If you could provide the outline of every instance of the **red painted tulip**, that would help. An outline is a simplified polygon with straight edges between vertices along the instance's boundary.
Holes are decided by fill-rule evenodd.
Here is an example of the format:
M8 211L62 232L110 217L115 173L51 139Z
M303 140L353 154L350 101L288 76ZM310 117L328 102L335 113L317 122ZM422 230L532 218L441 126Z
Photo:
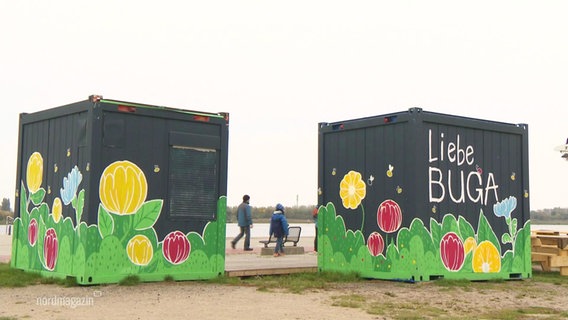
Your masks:
M50 227L46 232L44 239L44 246L43 250L45 265L46 268L51 271L55 268L56 263L58 254L58 241L56 233L54 229Z
M459 238L457 234L453 232L448 232L450 233L445 234L440 243L440 256L445 267L450 271L457 271L461 269L463 265L465 258L465 254L463 241Z
M384 249L384 241L382 236L378 232L374 232L369 235L367 242L367 246L369 251L372 256L376 256L381 255Z
M387 233L392 233L396 231L400 228L402 221L402 212L400 206L394 201L389 199L382 202L379 206L377 213L377 223L380 229Z
M180 231L173 231L166 236L163 242L162 250L164 256L166 260L173 264L180 264L187 260L188 257L191 250L191 245L185 234Z
M28 229L28 241L29 243L32 247L35 246L37 240L38 232L38 224L36 219L35 218L30 221Z

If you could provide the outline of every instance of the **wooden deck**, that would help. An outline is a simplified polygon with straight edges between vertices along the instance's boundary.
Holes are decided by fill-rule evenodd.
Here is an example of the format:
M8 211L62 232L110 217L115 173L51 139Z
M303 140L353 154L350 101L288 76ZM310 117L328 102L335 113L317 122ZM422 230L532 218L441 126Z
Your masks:
M261 250L266 248L256 248L249 253L242 251L238 253L232 252L227 252L225 259L225 274L230 277L241 277L265 275L273 275L299 273L313 273L318 271L317 264L317 254L312 251L299 254L288 254L284 256L274 257L270 255L261 254Z
M256 254L249 254L229 255L225 257L225 274L229 277L246 277L268 275L317 272L317 255L306 253L302 255L288 255L275 258L271 256L263 256Z
M225 275L231 277L242 277L268 275L274 275L300 273L310 273L318 271L317 264L317 254L313 250L314 237L301 237L298 243L298 247L294 247L290 244L285 245L285 248L296 249L301 248L305 250L291 250L292 253L297 252L304 252L299 254L288 254L284 256L276 257L269 255L263 254L263 250L273 250L273 246L268 249L258 242L263 239L251 238L251 246L254 250L246 252L242 250L243 240L239 242L236 249L231 249L230 243L230 239L227 239L225 261Z

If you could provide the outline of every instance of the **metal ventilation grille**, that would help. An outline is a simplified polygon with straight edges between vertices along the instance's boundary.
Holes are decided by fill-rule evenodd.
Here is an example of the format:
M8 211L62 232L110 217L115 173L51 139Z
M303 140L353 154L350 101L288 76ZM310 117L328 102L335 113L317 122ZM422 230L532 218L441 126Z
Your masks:
M210 220L215 218L218 195L218 172L219 161L218 154L215 149L194 148L173 146L170 149L169 199L170 216L174 218L196 218Z

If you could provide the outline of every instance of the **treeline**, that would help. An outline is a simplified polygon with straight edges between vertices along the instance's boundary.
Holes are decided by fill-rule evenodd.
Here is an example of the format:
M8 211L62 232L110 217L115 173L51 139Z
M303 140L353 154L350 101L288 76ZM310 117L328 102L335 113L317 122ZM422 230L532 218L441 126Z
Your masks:
M533 224L568 224L568 208L554 208L552 209L531 210L530 215L530 219ZM287 219L296 222L312 222L312 213L315 206L307 206L303 205L303 206L285 208L285 212ZM274 207L252 207L253 222L258 223L268 223L271 216L275 209ZM227 222L234 223L237 221L237 206L232 206L227 208Z
M303 206L291 207L285 207L285 213L287 220L298 223L303 222L307 223L312 222L312 213L316 205L310 206L301 205ZM253 223L270 223L270 218L276 208L272 207L252 207L252 211ZM227 208L227 223L237 223L237 206L232 206Z
M555 208L551 209L532 210L530 214L531 218L531 223L536 224L568 224L568 208Z
M6 222L7 217L13 217L13 213L9 211L6 211L0 210L0 224L7 224Z
M534 224L568 224L568 208L555 208L551 209L532 210L530 213L531 222ZM287 219L296 222L312 222L312 213L315 206L311 206L301 205L303 206L291 207L286 207L285 212ZM252 207L253 221L256 223L268 223L271 216L275 209L276 208L272 207ZM9 199L4 198L2 202L2 208L0 208L0 224L5 224L6 218L7 216L14 217L14 213L11 211ZM227 222L234 223L237 221L237 206L227 207Z

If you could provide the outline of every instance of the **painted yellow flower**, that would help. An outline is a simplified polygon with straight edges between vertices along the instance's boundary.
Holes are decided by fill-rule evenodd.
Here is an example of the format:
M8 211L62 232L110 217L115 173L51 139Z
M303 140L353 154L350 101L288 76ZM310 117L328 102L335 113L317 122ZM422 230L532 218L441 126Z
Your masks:
M100 180L99 193L101 202L106 209L110 212L122 215L134 214L145 201L147 194L147 181L144 174L140 168L130 161L116 161L105 168Z
M58 197L56 197L53 202L52 208L52 212L53 218L55 222L59 222L62 216L62 203L60 198Z
M366 194L366 186L362 179L361 174L355 171L349 171L344 177L340 183L340 196L342 200L344 208L355 209L360 205L362 199L364 199Z
M132 263L140 266L144 266L148 264L151 260L153 256L153 248L150 241L146 236L142 235L137 235L132 238L129 241L126 248L128 257Z
M472 263L473 271L483 273L495 273L500 271L501 267L501 258L499 253L497 249L493 243L486 240L478 244L474 251Z
M464 251L466 255L473 250L475 250L476 246L477 246L476 241L474 237L469 237L465 240L464 245Z
M38 191L41 186L42 182L43 174L43 158L39 152L34 152L30 157L27 165L26 180L29 192L33 194Z

